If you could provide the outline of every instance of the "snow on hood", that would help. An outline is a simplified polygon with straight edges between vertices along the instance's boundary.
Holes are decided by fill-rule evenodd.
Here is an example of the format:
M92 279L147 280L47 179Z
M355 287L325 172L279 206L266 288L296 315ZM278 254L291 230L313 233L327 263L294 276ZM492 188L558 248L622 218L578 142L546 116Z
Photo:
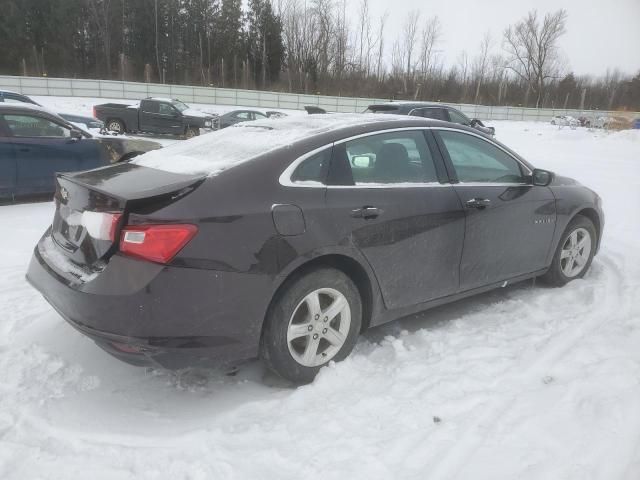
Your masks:
M211 116L211 115L198 110L192 108L188 108L188 109L182 111L182 114L186 116L201 118L207 118Z
M153 151L136 157L131 163L143 166L180 174L196 174L215 175L235 165L252 159L267 152L288 146L302 139L346 127L386 121L406 121L406 116L376 114L334 114L324 115L301 116L245 122L166 147L161 150Z

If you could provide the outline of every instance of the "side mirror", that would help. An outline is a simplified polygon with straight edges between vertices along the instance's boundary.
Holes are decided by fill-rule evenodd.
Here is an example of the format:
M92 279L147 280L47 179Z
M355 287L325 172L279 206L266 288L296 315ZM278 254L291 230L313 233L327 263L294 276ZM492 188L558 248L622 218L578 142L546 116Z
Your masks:
M553 172L541 169L534 169L532 176L532 181L533 185L540 186L548 186L553 180L554 176Z
M77 140L81 140L83 137L83 132L77 129L71 129L70 132L70 138L77 141Z
M471 127L475 127L477 125L484 127L484 125L482 121L476 118L475 118L471 120L470 125Z

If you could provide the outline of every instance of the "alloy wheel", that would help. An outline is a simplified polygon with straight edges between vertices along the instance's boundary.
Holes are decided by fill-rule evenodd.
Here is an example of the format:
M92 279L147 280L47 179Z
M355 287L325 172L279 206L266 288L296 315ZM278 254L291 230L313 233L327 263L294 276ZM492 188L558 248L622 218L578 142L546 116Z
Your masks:
M330 288L322 288L313 291L305 296L295 309L289 321L287 333L287 342L290 354L299 364L308 367L316 367L326 363L338 353L347 339L351 323L351 310L347 299L340 291Z
M585 267L590 257L592 245L591 236L587 230L581 227L572 231L566 239L563 245L560 256L560 266L563 273L566 277L571 278L575 277L581 273Z

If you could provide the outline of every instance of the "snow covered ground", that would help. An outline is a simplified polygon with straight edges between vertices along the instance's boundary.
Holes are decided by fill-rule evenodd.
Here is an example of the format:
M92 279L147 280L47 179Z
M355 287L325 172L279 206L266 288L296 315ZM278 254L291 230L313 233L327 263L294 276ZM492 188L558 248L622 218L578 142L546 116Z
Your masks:
M564 129L542 124L494 121L500 139L538 165L574 177L601 193L607 217L603 245L587 277L558 290L526 283L486 294L369 331L359 342L351 358L323 370L313 384L296 389L287 388L265 373L259 362L251 362L232 377L213 371L172 373L134 368L116 361L67 325L24 280L24 273L33 247L54 213L50 203L0 206L0 445L0 477L4 480L59 479L338 479L637 480L640 476L640 261L640 131L611 133Z

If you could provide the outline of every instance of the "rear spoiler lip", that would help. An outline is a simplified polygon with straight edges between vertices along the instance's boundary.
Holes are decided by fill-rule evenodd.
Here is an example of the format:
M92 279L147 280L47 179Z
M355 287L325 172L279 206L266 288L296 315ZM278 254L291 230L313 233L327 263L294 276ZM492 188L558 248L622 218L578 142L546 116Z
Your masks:
M137 190L128 195L109 189L102 188L98 185L82 181L78 176L88 174L85 170L84 172L70 172L56 173L56 179L61 179L67 181L109 197L113 198L123 203L133 201L150 199L178 192L190 187L194 188L200 185L207 177L206 175L192 175L179 181L174 181L143 190ZM138 168L147 169L150 167L136 166ZM103 167L104 168L111 168L111 166ZM102 168L89 171L101 170Z

